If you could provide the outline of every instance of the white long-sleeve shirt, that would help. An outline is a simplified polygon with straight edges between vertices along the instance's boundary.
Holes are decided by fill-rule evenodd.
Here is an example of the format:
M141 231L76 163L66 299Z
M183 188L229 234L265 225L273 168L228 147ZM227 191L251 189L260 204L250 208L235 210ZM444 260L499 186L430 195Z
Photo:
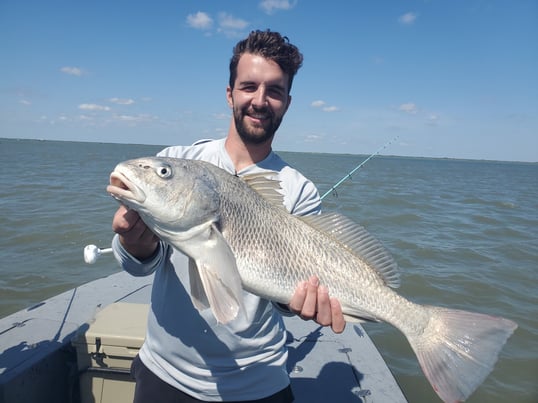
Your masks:
M199 311L193 306L189 293L188 257L162 241L155 257L148 261L140 262L124 251L116 235L113 242L115 255L124 269L135 276L148 275L155 272L146 337L140 352L140 358L149 369L165 382L198 399L207 401L252 400L264 398L282 390L290 383L286 367L287 353L285 345L286 335L281 316L271 302L244 291L244 303L247 313L226 324L217 323L210 309ZM246 174L268 171L277 171L284 195L284 205L293 214L302 215L317 214L320 208L320 198L315 186L301 174L272 152L263 161L237 172L225 149L223 139L190 146L169 147L160 152L158 156L205 160L239 176Z

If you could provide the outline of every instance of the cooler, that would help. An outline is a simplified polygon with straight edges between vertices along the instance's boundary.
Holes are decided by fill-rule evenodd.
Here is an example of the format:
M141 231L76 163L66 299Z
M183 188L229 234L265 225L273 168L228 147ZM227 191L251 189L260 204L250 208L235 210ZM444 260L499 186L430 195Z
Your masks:
M80 334L74 339L73 344L77 352L78 369L80 374L81 403L115 403L132 402L134 394L134 382L130 376L130 367L133 359L137 354L144 341L149 305L145 304L123 303L115 303L108 306L98 313L93 321L85 332Z

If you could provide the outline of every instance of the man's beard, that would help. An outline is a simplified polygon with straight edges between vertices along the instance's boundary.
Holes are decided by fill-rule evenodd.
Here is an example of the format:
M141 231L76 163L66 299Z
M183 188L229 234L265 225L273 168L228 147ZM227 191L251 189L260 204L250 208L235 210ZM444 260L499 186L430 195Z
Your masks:
M250 127L246 124L244 119L248 115L247 111L233 108L235 126L238 133L243 142L247 144L262 144L271 140L278 129L282 121L282 117L276 117L271 111L266 109L252 112L254 113L269 114L269 120L268 124L254 127Z

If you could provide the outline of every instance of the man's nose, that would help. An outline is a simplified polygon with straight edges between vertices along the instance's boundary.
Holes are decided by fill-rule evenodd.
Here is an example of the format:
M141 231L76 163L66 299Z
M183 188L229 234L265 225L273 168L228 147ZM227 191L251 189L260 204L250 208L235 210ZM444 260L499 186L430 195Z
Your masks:
M265 88L261 86L255 91L253 99L252 101L253 105L259 107L263 107L267 105L267 93Z

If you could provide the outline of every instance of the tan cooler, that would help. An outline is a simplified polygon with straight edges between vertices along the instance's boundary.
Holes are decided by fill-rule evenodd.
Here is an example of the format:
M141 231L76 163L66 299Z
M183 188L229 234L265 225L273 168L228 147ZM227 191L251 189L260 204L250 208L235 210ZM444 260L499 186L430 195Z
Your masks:
M85 332L80 334L74 339L73 344L77 351L78 368L80 376L81 403L113 403L132 402L134 394L134 382L130 376L130 367L144 340L149 305L145 304L123 303L115 303L108 306L98 313L93 321Z

